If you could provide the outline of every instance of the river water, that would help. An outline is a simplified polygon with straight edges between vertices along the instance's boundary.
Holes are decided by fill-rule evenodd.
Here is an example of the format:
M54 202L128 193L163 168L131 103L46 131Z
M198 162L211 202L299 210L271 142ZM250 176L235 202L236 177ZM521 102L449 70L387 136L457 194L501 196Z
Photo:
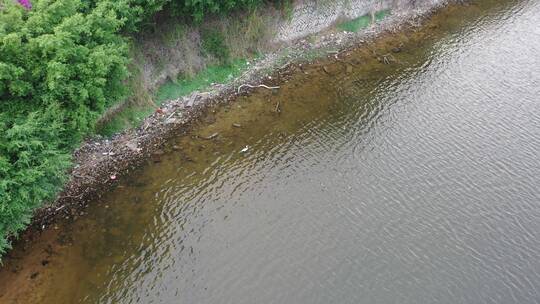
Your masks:
M19 246L0 274L0 303L445 303L540 303L540 42L540 1L482 1L466 6L451 7L440 12L421 29L381 38L374 44L349 53L341 62L317 62L294 70L277 92L261 89L211 113L188 135L174 140L159 163L151 163L121 182L118 188L93 204L84 216L49 229L29 244ZM209 140L201 138L217 132L219 137Z

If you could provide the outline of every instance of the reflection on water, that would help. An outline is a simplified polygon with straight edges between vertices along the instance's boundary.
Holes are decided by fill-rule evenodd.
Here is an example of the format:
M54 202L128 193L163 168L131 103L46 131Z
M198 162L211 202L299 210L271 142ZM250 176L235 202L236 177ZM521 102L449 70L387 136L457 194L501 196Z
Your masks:
M362 49L323 70L319 64L297 69L276 93L264 89L210 114L190 135L176 140L159 163L151 163L89 209L87 216L48 232L20 257L23 264L48 262L33 279L4 270L0 275L3 298L22 303L534 303L540 299L540 107L537 100L540 95L540 3L533 1L487 1L443 11L421 31L385 38L369 49ZM373 53L386 54L402 42L402 51L391 54L398 62L387 65L374 58ZM217 132L217 139L203 139Z

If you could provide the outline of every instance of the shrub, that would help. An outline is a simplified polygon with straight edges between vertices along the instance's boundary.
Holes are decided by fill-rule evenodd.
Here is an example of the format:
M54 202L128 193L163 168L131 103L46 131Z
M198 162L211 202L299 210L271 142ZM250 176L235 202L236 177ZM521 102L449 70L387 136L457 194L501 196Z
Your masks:
M61 122L57 118L60 113L58 106L52 105L43 111L29 113L24 117L20 116L14 117L6 112L0 113L0 234L0 248L3 250L8 247L6 236L15 234L29 223L32 215L32 210L40 206L43 201L52 199L64 180L64 172L70 164L70 156L66 143L58 138L66 138L65 130Z
M28 10L14 2L8 1L4 3L0 12L0 252L6 248L8 235L14 235L28 223L33 210L46 200L51 199L62 185L64 173L68 167L72 147L93 130L95 121L107 106L125 96L125 90L121 82L127 77L127 45L124 37L117 34L126 26L125 17L118 13L117 9L126 8L127 1L98 1L92 6L80 0L34 0L32 9Z

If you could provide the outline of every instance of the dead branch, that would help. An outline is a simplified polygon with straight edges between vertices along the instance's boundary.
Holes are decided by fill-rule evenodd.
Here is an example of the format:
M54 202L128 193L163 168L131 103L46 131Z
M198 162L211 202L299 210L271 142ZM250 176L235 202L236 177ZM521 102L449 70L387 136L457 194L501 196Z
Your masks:
M268 89L279 89L280 87L278 86L270 87L263 84L255 86L248 84L243 84L239 86L237 91L238 93L238 95L243 87L255 88L262 87Z
M275 110L276 113L280 113L281 112L280 105L280 100L278 100L276 105Z

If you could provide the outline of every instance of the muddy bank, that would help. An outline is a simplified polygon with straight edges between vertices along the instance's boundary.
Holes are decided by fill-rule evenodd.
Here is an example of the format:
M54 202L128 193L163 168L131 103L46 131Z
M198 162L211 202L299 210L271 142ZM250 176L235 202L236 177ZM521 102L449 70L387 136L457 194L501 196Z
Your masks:
M187 97L168 102L149 117L145 119L140 128L126 131L109 139L95 138L87 141L74 154L75 165L70 174L70 179L65 188L56 201L37 211L30 229L23 235L23 239L32 237L33 233L44 230L58 219L70 219L84 215L84 208L88 203L116 185L118 181L145 162L150 161L158 162L167 142L170 138L189 131L193 124L215 105L233 102L237 95L247 94L253 90L268 90L258 86L278 87L282 82L286 82L288 75L296 71L302 71L306 65L321 65L325 62L340 61L351 49L365 48L368 55L375 57L383 64L392 64L392 52L399 52L399 45L387 45L378 50L370 47L376 37L383 41L383 37L408 32L414 34L414 29L438 9L444 6L449 2L433 2L433 4L400 12L396 11L383 21L357 33L345 32L329 29L308 39L300 39L254 63L242 76L225 85L216 85L208 92L196 92ZM319 62L315 62L313 58L319 58Z

